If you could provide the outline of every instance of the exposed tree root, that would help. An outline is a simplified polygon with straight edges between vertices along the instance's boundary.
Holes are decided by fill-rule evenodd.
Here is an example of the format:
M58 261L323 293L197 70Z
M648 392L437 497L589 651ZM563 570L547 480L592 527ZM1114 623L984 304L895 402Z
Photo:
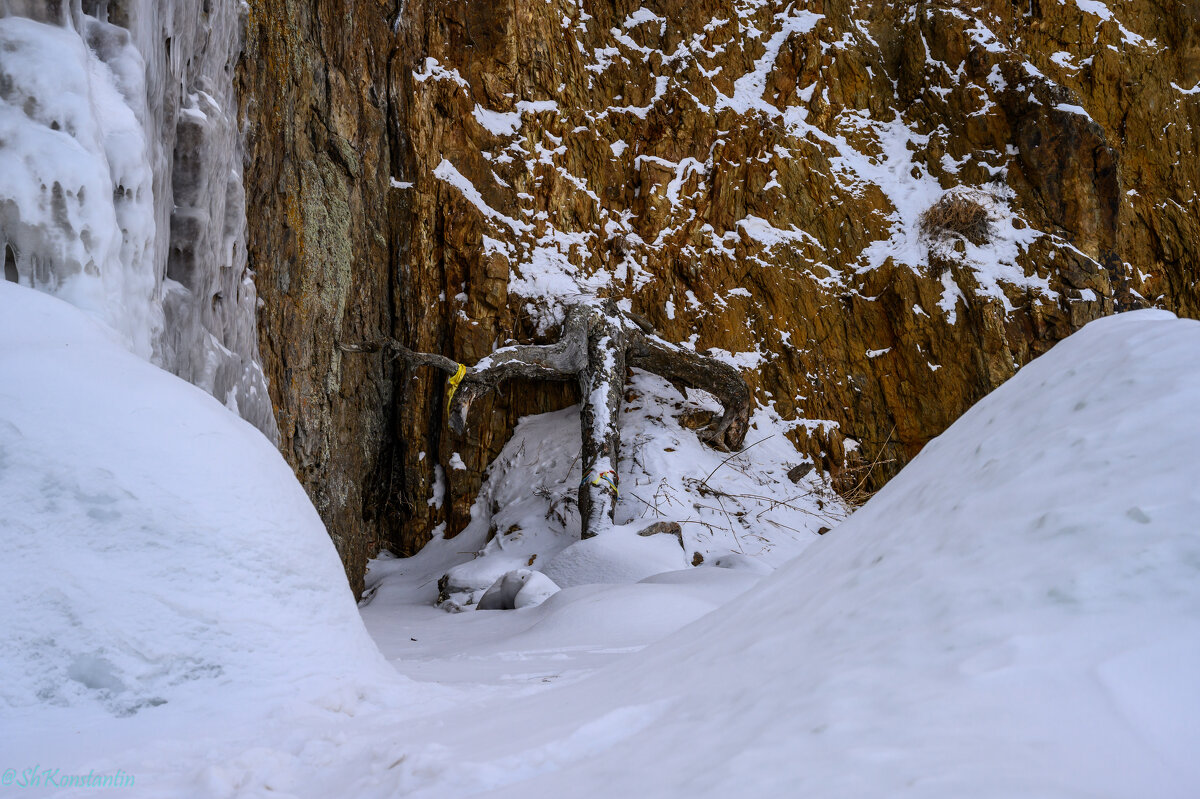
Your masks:
M627 366L637 367L664 377L682 390L693 388L711 393L723 405L724 415L702 437L711 445L726 452L740 449L748 428L751 405L750 390L739 372L728 364L688 351L661 339L644 319L622 313L610 299L588 304L578 304L569 308L559 341L548 345L517 345L499 349L469 369L442 355L414 352L393 339L339 346L345 352L391 352L409 367L432 366L458 378L457 385L452 381L449 415L450 426L459 436L468 432L471 404L512 377L551 381L578 380L582 397L581 418L583 477L579 493L582 538L588 538L613 522L618 492L621 405Z

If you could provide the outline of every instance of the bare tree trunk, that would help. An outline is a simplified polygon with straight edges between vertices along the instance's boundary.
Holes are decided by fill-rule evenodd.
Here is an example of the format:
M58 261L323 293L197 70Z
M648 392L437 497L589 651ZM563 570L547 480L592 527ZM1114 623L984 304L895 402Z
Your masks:
M587 321L587 366L578 374L582 394L581 425L583 477L578 494L578 504L581 520L581 538L587 539L604 527L613 523L618 494L618 471L620 440L620 411L623 398L626 369L626 333L624 321L615 305L608 301L592 308Z

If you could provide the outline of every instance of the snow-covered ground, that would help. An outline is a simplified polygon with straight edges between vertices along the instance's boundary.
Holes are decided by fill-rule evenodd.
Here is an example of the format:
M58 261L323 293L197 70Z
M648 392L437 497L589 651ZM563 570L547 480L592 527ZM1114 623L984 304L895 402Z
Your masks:
M431 606L440 574L461 563L561 557L562 542L534 523L568 482L570 413L528 420L513 441L542 442L552 471L534 475L516 446L493 468L476 526L410 560L375 561L372 600L356 614L333 550L310 504L271 445L210 397L126 352L112 333L65 303L20 287L0 284L0 592L4 605L0 745L14 787L34 766L69 774L133 774L135 796L647 796L1194 797L1200 789L1200 428L1200 323L1149 310L1095 322L1029 366L966 414L861 510L826 535L775 539L772 552L796 555L769 575L750 558L715 564L733 537L693 524L680 554L707 551L713 558L638 581L570 585L534 608L449 613ZM722 491L735 496L786 456L765 441L725 475ZM666 414L652 435L675 438L690 459L707 457ZM674 406L669 394L641 379L644 407ZM635 486L637 469L659 472L645 446L621 483ZM671 479L696 476L712 466L688 461ZM491 526L505 534L483 543Z
M769 409L759 409L752 417L745 447L738 453L724 453L703 444L684 421L720 417L720 405L704 392L691 390L686 398L661 377L635 370L623 409L617 527L587 541L579 541L579 519L576 502L581 476L579 406L523 419L489 470L466 530L450 541L437 540L417 557L418 569L449 569L449 591L464 607L477 601L481 592L508 570L526 567L542 570L563 587L582 584L635 582L644 577L696 563L742 565L748 558L775 566L797 554L817 537L818 531L836 526L848 512L842 500L811 469L808 457L798 452L787 434L797 423L784 423ZM659 535L640 537L636 534L657 522L679 524L681 536ZM793 467L811 470L794 482L787 475ZM375 563L374 571L387 571L387 564Z
M3 281L0 287L0 561L0 607L4 608L0 655L0 752L6 758L0 769L73 765L98 753L172 732L181 737L224 726L302 698L336 703L392 675L362 626L332 544L316 512L279 453L260 433L201 390L131 354L118 334L72 306L41 292Z

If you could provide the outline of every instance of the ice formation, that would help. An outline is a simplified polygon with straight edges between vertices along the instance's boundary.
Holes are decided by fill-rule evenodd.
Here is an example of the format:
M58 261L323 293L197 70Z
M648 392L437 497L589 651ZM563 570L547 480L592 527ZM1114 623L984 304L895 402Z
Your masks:
M232 81L233 65L240 51L242 5L234 0L5 0L0 3L0 239L5 279L52 293L95 314L116 330L131 350L205 389L273 438L276 427L258 355L255 328L256 293L246 259L242 151Z

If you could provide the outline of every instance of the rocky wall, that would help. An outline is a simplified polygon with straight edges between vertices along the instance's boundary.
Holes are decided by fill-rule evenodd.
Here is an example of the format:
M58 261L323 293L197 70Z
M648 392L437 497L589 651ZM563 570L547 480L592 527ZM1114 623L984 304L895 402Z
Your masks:
M262 298L260 338L284 451L322 512L357 588L365 560L382 546L410 555L442 524L449 535L464 525L482 473L519 416L574 402L570 389L516 384L485 409L479 437L458 441L444 426L442 375L410 372L380 355L342 354L337 344L388 336L469 364L506 342L552 338L563 307L581 296L612 296L669 337L743 368L761 404L794 421L794 436L843 489L865 493L879 486L970 405L1074 329L1103 314L1146 304L1199 315L1200 5L1195 0L1043 3L815 1L800 5L727 0L682 3L518 0L503 3L351 0L251 0L238 86L247 133L248 248ZM947 199L976 206L987 219L982 237L922 224L926 210Z

